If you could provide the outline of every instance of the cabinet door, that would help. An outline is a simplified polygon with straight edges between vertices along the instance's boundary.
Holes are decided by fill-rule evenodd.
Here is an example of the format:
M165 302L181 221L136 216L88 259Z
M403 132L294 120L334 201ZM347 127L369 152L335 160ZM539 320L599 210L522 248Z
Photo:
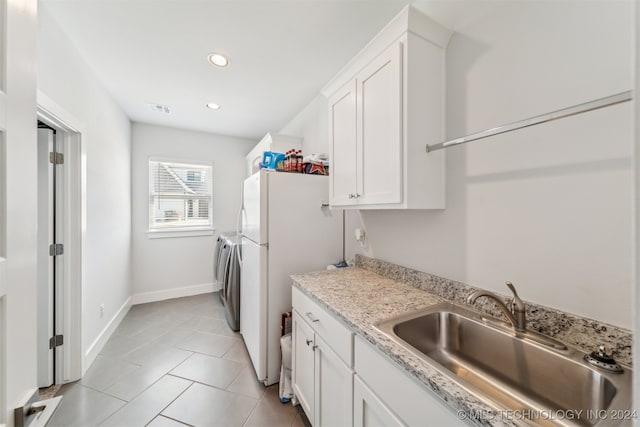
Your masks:
M336 206L345 205L351 205L356 203L355 195L357 191L356 172L356 122L357 118L356 109L356 84L355 79L338 91L329 101L330 141L331 152L330 177L330 192L331 204Z
M381 204L402 202L403 174L403 156L402 65L402 43L398 42L391 46L367 66L357 77L357 111L358 115L357 144L358 171L361 178L358 182L358 204Z
M329 426L351 426L353 410L352 398L353 384L353 371L333 352L322 338L316 335L316 342L315 357L316 367L315 404L316 411L314 423L314 427Z
M362 381L358 376L354 376L354 400L353 405L354 427L379 427L400 426L404 425L384 404Z
M292 372L293 390L297 399L301 405L305 413L310 420L313 420L314 414L314 377L315 373L314 366L314 349L315 345L314 338L314 332L299 315L294 309L293 313L292 334L293 345L292 348Z

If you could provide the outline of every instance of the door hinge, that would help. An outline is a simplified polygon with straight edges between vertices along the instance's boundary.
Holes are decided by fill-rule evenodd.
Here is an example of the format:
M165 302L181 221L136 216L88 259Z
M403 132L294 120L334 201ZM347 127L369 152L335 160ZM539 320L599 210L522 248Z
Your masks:
M52 349L53 349L59 346L63 345L63 335L56 335L52 337L51 337L49 341L49 348Z
M63 244L51 244L49 247L49 252L50 256L55 256L62 255L64 252L64 248Z
M63 164L64 162L64 157L63 153L54 152L50 152L49 155L50 163L55 164L53 165Z

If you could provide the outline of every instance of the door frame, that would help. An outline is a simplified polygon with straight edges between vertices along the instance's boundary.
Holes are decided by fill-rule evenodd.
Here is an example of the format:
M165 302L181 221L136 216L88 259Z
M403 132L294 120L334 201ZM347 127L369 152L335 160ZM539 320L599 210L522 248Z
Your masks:
M83 351L82 320L82 289L84 281L84 272L81 261L85 258L86 218L86 147L82 140L84 127L82 122L66 111L45 94L38 89L37 98L37 115L39 120L61 131L59 135L65 158L65 168L63 168L65 198L62 202L65 214L62 239L66 244L63 264L64 276L62 281L63 299L60 303L64 307L61 328L65 349L63 353L62 376L57 378L57 383L62 384L80 379L86 370L86 359Z

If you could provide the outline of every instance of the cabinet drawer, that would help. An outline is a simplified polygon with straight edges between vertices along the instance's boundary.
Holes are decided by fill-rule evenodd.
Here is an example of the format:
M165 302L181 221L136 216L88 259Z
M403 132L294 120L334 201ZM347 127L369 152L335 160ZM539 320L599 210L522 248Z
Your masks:
M295 287L292 288L292 300L293 306L300 315L313 329L349 367L353 367L353 334L350 329L338 320L331 314L317 304Z

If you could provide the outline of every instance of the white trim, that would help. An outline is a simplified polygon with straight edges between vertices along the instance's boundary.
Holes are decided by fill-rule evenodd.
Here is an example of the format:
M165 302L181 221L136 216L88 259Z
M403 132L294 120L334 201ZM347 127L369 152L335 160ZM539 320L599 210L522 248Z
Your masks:
M4 296L5 295L7 291L6 278L6 258L0 257L0 298Z
M201 294L210 293L214 292L214 283L207 283L205 284L195 285L169 289L135 294L132 297L132 305L142 304L152 302Z
M7 99L6 94L4 91L0 90L0 132L2 132L6 131L6 103L7 105L6 97Z
M186 237L209 236L213 235L215 230L214 228L204 228L188 229L182 228L184 229L165 229L153 230L147 231L147 235L149 239L164 238Z
M6 421L7 407L6 409L7 399L7 390L6 386L7 370L6 357L3 356L7 354L7 347L6 343L7 337L6 318L7 320L6 299L5 295L0 295L0 355L3 355L0 358L0 421L2 422ZM4 424L0 424L0 427L4 427Z
M109 322L90 346L87 350L85 354L86 365L84 366L82 374L84 374L94 361L107 342L128 312L132 304L132 297L129 297L124 303L113 318Z
M82 136L86 135L85 124L38 89L37 97L38 109L38 118L57 128L63 130L66 135L64 143L64 148L67 166L65 180L67 224L65 224L65 240L70 243L65 250L65 278L69 280L64 283L65 305L63 334L66 348L64 354L64 374L61 383L79 379L85 371L87 364L85 359L82 329L83 318L82 309L82 290L85 277L82 261L85 257L86 227L86 146L82 140Z
M209 166L213 168L214 162L210 160L197 160L181 158L173 157L161 157L149 156L148 161L176 164L177 165L196 165Z
M85 127L83 123L40 90L38 90L37 96L37 100L39 112L48 121L53 121L56 126L59 126L73 132L82 133Z

